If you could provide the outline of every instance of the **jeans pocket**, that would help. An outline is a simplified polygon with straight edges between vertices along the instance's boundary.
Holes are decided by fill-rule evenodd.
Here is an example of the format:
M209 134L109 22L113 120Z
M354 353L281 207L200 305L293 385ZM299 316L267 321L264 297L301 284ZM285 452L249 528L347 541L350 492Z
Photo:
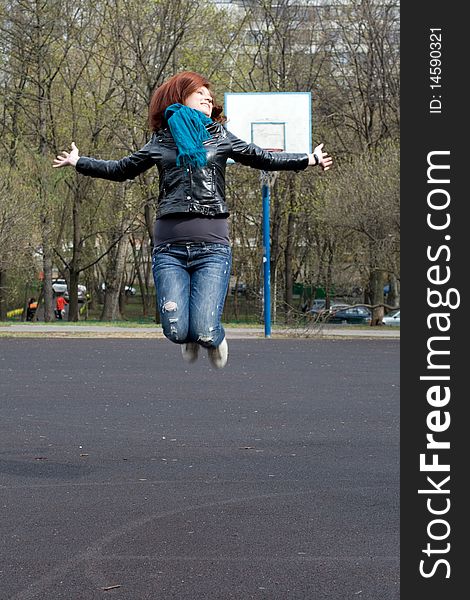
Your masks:
M168 243L164 243L154 247L152 253L152 257L166 250L167 250L170 245Z

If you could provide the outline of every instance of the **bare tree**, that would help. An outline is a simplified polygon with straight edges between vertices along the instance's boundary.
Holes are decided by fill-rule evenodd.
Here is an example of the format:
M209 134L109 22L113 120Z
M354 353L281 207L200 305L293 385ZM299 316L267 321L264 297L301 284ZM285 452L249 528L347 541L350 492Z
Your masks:
M8 300L15 300L16 307L24 305L25 299L16 294L9 284L9 278L23 277L27 276L29 282L35 277L31 274L34 250L39 241L36 230L31 225L34 221L34 213L38 206L34 188L30 183L20 176L1 151L0 156L0 298L0 321L6 320L7 306ZM31 202L27 203L22 201L24 197L29 197Z
M387 143L372 152L370 151L357 158L353 158L349 164L344 164L338 171L335 178L324 191L325 200L323 216L339 235L346 231L354 235L355 243L354 247L356 267L365 273L366 302L374 307L373 324L380 322L383 315L384 297L384 287L390 272L399 280L399 260L400 206L398 173L399 161L399 151L395 144Z
M385 139L397 138L399 133L399 5L395 0L352 0L348 2L333 2L329 14L321 19L328 36L326 47L329 59L323 64L329 75L319 92L330 110L329 124L334 127L343 151L356 152L378 145Z
M14 161L16 154L15 150L20 134L20 113L27 117L28 129L24 136L24 145L29 144L31 153L37 156L36 163L37 193L40 200L39 219L41 227L44 283L45 321L51 320L53 314L52 297L52 250L50 244L52 228L47 190L48 186L45 166L49 145L47 126L51 87L58 71L58 61L54 51L61 34L57 21L61 22L61 3L56 1L46 3L40 0L23 0L2 5L1 32L5 39L3 48L11 59L5 63L5 73L10 85L8 89L8 102L11 118L6 126L10 129L8 137L11 154L10 161Z

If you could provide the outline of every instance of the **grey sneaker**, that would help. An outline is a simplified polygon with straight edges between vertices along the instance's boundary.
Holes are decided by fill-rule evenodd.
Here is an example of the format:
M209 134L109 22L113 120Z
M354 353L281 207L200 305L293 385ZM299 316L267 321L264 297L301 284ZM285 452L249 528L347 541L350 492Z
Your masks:
M195 343L187 343L181 345L181 350L183 359L189 363L193 363L197 360L198 356L199 348L199 344Z
M215 368L219 369L224 368L226 364L228 359L228 345L225 337L219 346L215 348L208 348L208 357L211 363Z

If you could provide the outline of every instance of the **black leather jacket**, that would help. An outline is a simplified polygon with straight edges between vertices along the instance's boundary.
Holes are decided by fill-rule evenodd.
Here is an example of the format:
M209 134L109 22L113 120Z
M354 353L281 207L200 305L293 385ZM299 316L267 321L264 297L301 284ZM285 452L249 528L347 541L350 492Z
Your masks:
M120 160L101 160L81 156L76 165L76 170L82 174L117 181L123 181L134 178L155 164L159 172L159 193L157 217L173 213L194 213L198 215L228 215L229 211L225 199L225 169L228 158L251 167L268 171L289 170L302 170L308 166L308 154L280 153L270 153L253 144L249 144L239 139L216 121L206 126L212 138L204 142L207 153L207 165L202 168L176 166L177 148L169 129L165 128L153 134L149 142L140 150Z

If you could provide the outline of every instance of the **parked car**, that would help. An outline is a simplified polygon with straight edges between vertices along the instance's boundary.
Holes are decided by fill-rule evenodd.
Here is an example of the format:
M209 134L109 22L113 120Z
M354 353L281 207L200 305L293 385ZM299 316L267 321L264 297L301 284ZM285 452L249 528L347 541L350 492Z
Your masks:
M132 296L136 295L137 292L135 287L127 285L125 285L124 290L125 294L128 296ZM106 285L104 281L101 285L101 290L104 291L105 291L106 287Z
M63 294L66 299L69 299L69 294L66 279L59 278L52 281L52 288L55 295ZM82 285L83 284L78 284L78 297L79 301L84 301L86 298L87 290L86 286Z
M340 302L333 302L330 304L330 308L329 310L330 314L332 314L340 310L346 309L350 307L350 305L346 303Z
M400 326L400 310L398 309L390 312L386 315L383 317L382 322L383 325L394 326Z
M55 294L62 294L66 292L67 292L67 285L65 279L56 279L52 281L52 288Z
M315 299L309 311L310 314L317 317L327 318L329 315L338 310L349 307L349 305L345 303L335 301L331 302L329 310L325 309L326 303L325 299Z
M327 320L329 323L352 324L370 324L371 320L371 312L368 308L361 306L350 306L346 308L341 308L337 310L333 310L328 316Z
M322 311L325 307L326 303L326 299L322 298L318 298L313 301L312 305L309 310L309 312L313 313L317 313Z

